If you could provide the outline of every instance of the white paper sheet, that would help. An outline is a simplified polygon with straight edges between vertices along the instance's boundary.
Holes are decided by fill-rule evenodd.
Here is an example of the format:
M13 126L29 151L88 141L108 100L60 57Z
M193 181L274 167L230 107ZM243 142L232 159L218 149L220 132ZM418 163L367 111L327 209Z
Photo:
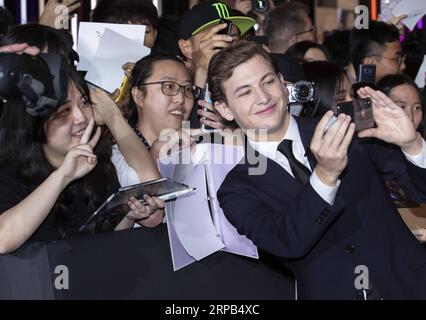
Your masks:
M127 62L135 62L142 58L150 53L150 49L135 41L129 39L114 31L109 29L105 29L102 39L90 65L89 65L85 79L89 82L111 93L121 85L124 76L124 72L121 66Z
M243 156L243 149L239 147L231 147L218 144L198 144L191 158L191 164L181 165L183 164L174 165L175 161L158 161L159 168L162 175L196 188L195 192L180 198L166 206L166 212L173 265L175 271L195 261L221 250L253 258L258 258L257 247L246 237L238 234L237 230L228 222L221 209L217 200L216 193L227 174L240 160ZM212 196L209 209L207 185ZM176 159L176 154L166 159Z
M233 147L216 144L206 144L206 146L210 147L210 157L209 162L205 165L209 189L211 194L213 195L212 204L214 224L221 237L221 241L224 243L225 247L223 251L252 258L259 258L257 248L250 239L243 235L240 235L237 230L226 218L216 196L217 192L229 171L241 160L244 155L244 151L242 147Z
M403 0L393 9L392 14L396 17L403 15L408 15L408 17L400 21L405 25L411 30L413 30L415 26L418 22L426 13L426 0Z
M116 32L129 39L137 42L142 45L144 44L144 39L146 26L142 25L122 24L101 23L81 22L80 21L78 37L77 49L80 59L76 69L87 71L92 62L104 33L107 28Z

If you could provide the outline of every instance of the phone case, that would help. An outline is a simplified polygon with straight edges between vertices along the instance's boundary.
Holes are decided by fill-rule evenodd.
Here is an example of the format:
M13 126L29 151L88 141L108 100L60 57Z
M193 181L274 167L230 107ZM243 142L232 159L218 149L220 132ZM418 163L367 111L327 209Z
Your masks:
M351 116L352 121L356 124L356 131L361 131L369 128L373 128L375 125L373 113L372 102L368 97L364 99L358 99L351 101L345 102L338 105L336 113L338 114L343 113L347 115Z

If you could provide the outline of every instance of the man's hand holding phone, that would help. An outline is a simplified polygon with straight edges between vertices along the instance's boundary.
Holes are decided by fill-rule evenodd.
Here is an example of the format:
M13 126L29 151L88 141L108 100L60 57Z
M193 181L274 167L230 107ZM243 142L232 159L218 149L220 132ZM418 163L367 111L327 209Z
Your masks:
M334 124L327 130L325 130L328 122L334 115L332 111L328 111L321 119L317 126L310 144L310 150L317 160L317 164L314 170L320 180L325 184L331 186L336 186L339 176L346 167L348 159L347 155L347 151L355 131L355 124L351 122L351 117L347 115L343 114L338 115Z

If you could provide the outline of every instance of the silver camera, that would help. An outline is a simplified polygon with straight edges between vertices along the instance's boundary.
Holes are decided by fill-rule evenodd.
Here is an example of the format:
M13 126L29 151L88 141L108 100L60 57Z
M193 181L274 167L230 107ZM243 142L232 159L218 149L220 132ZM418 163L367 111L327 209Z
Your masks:
M313 101L314 95L314 88L315 84L312 82L310 82L303 80L293 83L287 83L286 86L289 93L289 103L304 103L308 102Z

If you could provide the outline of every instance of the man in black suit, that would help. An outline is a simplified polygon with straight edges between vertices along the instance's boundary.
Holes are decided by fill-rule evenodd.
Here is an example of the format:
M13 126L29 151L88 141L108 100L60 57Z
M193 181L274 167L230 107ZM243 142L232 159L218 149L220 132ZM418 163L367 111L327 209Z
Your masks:
M382 93L366 88L359 89L359 96L372 98L376 128L367 129L355 135L355 127L349 116L339 115L332 126L327 123L333 115L330 111L320 120L293 118L287 111L288 95L283 78L277 71L267 53L258 45L243 41L232 45L214 56L210 64L208 78L216 109L227 120L236 120L248 139L245 158L227 176L218 193L220 204L229 221L260 248L277 256L294 274L297 281L299 297L305 299L390 299L426 297L426 252L402 221L385 187L383 178L395 180L415 201L424 202L426 198L426 144L403 111Z

